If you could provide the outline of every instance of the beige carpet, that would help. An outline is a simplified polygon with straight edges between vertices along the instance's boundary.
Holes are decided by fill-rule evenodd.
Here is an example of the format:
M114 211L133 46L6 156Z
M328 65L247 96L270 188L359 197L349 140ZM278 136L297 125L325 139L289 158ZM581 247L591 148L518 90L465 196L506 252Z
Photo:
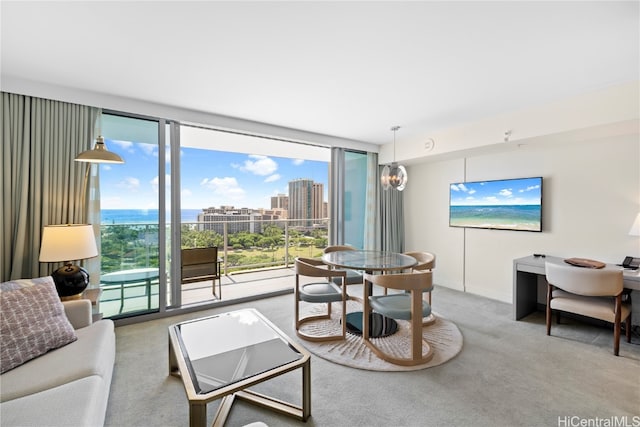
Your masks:
M347 332L346 340L339 340L323 342L313 342L300 339L301 343L313 354L329 361L354 368L377 371L408 371L424 369L440 365L452 359L462 350L463 344L462 334L454 323L435 313L435 321L428 325L423 327L423 336L433 349L434 355L428 363L409 367L392 364L377 357L362 341L361 337ZM409 354L410 332L409 322L398 320L399 330L393 335L372 340L377 346L386 352L398 355L404 355ZM341 304L333 303L332 319L328 320L309 321L300 329L306 333L322 335L340 333ZM320 313L326 306L319 304L301 306L301 311L304 316ZM361 304L355 301L348 301L347 312L358 311L362 309Z

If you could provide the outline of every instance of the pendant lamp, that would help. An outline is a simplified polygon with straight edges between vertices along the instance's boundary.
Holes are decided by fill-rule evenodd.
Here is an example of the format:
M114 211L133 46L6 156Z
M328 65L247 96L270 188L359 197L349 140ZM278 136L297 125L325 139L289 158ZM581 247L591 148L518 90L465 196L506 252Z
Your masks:
M388 190L389 188L393 188L399 191L403 191L405 188L408 180L408 176L405 167L396 163L395 158L395 133L401 126L395 126L390 129L394 132L394 140L393 151L394 149L393 162L389 165L385 165L382 172L381 179L381 183L384 190Z
M104 138L101 136L96 137L96 143L94 148L81 153L76 156L75 161L93 163L108 163L121 164L125 162L120 156L115 153L108 151L104 142Z

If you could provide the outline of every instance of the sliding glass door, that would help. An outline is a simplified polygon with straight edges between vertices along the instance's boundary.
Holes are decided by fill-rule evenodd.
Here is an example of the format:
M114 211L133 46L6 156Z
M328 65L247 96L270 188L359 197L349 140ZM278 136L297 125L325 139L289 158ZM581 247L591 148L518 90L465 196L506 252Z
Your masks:
M161 142L164 138L164 129L157 120L103 113L101 123L102 132L108 149L117 153L124 159L125 164L100 164L99 180L101 259L101 288L100 309L104 317L118 317L138 313L157 311L160 306L159 295L166 282L166 263L163 240L166 235L166 215L161 203L166 177L164 173L166 153L165 146Z

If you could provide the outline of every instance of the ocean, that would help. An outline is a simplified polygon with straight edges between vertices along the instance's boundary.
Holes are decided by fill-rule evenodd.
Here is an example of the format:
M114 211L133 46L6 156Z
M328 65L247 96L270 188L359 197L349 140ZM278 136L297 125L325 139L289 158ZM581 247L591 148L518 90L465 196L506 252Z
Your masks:
M541 231L541 205L487 205L485 206L450 206L450 225L453 226L483 228L507 229L533 231Z
M159 209L101 209L101 224L127 224L158 223L159 215ZM181 222L197 222L197 215L202 212L202 209L181 209ZM170 215L167 211L167 223L170 219Z

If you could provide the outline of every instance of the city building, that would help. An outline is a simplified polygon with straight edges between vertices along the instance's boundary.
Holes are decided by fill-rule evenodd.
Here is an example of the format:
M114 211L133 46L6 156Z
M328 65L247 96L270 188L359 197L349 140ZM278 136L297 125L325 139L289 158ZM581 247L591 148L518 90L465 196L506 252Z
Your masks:
M271 209L282 209L286 211L289 209L289 199L288 195L284 194L279 194L271 197Z
M223 234L226 226L228 233L235 233L243 231L253 233L261 233L263 226L262 220L265 219L261 213L249 208L236 208L233 206L220 206L219 208L211 207L203 209L203 212L198 214L198 230L212 230L219 234Z

